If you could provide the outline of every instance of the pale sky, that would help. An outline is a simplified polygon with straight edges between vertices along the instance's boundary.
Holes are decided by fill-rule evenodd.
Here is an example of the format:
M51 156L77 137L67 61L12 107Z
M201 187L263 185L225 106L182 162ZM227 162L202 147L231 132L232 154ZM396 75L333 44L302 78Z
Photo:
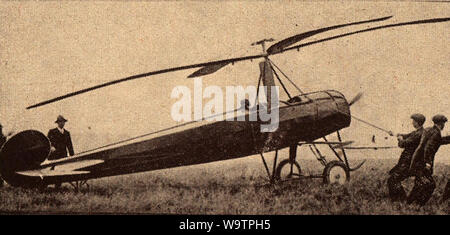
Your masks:
M63 2L2 2L0 10L0 121L7 130L19 131L31 128L46 133L53 126L57 115L62 113L69 121L66 127L71 133L77 152L122 139L150 132L177 124L170 118L170 108L177 101L169 97L172 90L177 85L193 86L193 80L186 78L194 69L140 79L106 88L31 110L24 109L29 105L70 92L119 78L165 68L260 53L260 47L251 47L250 43L266 38L282 39L309 30L339 24L393 15L389 20L372 24L348 27L320 34L303 42L378 25L432 18L450 17L450 4L416 2L380 3L354 2L268 2L264 1L230 2ZM420 112L427 116L426 126L431 125L431 117L438 112L450 116L449 88L450 60L450 23L443 23L390 28L351 36L303 48L298 52L288 52L270 58L305 91L332 89L340 90L349 100L360 91L365 93L360 102L352 106L352 114L394 132L409 132L411 128L409 117L411 113ZM203 78L204 86L211 85L256 85L259 74L258 61L237 63ZM385 134L352 119L352 125L343 131L344 137L367 144L374 133L382 140ZM382 143L396 145L395 139L389 139ZM450 133L448 126L444 134Z

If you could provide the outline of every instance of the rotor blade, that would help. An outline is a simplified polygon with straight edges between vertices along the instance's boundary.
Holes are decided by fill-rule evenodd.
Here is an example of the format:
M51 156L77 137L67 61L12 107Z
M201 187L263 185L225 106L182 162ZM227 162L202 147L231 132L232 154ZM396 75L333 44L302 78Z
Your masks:
M396 27L410 25L421 24L438 23L443 22L450 21L450 18L435 18L433 19L429 19L416 21L406 22L401 23L384 25L356 31L348 33L338 35L318 40L302 44L284 49L280 52L274 53L276 54L291 50L300 49L300 48L316 44L323 42L332 40L360 33L368 32L380 29Z
M349 106L350 106L352 105L360 100L363 94L364 93L360 92L349 102Z
M267 52L270 54L276 53L281 51L285 48L294 44L304 39L323 32L340 28L348 26L361 24L374 22L386 20L391 18L393 16L389 16L385 17L362 21L343 24L331 26L314 30L302 33L285 39L274 44L268 48Z
M209 66L215 66L241 61L254 59L259 58L266 56L267 55L261 54L262 55L257 55L241 57L234 58L222 60L203 63L189 65L164 69L136 75L131 76L115 80L84 89L69 93L55 98L38 103L27 107L26 109L30 109L55 102L64 99L84 93L108 86L123 82L141 78L159 74L167 73L177 71L195 68Z
M224 62L226 63L221 63L207 66L203 67L200 69L196 71L187 77L190 78L198 77L214 73L224 67L230 63L231 62Z

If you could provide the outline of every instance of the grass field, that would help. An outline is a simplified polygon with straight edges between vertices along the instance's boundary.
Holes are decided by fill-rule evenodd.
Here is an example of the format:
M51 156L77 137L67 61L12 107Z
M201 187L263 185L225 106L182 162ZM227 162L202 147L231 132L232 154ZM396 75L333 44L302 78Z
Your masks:
M62 189L56 190L50 187L44 191L16 188L6 186L0 189L0 213L112 213L217 214L450 214L449 204L439 202L447 179L447 165L436 164L435 176L437 187L429 203L423 207L412 206L401 203L391 203L387 197L386 183L388 170L393 166L396 160L379 160L369 159L361 169L352 173L351 181L344 186L322 184L321 179L305 180L285 183L273 186L267 185L267 176L258 157L252 157L216 163L99 179L90 181L90 190L84 189L80 192L75 192L68 184L64 184ZM317 162L310 160L301 161L304 171L320 172L323 168ZM411 190L413 180L409 179L404 185Z

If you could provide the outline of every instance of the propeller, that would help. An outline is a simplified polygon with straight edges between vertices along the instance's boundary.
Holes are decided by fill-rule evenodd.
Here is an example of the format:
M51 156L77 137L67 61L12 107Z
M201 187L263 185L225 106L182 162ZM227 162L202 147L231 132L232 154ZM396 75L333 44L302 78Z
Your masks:
M201 68L189 76L190 77L202 76L213 73L231 63L232 63L266 57L270 55L282 53L290 50L299 49L308 46L356 34L387 28L418 24L423 24L445 22L450 20L450 18L438 18L392 24L384 25L380 26L338 35L290 47L287 47L303 39L319 33L334 29L351 25L366 23L384 20L391 18L391 16L381 18L333 26L311 31L285 39L271 46L265 54L254 55L227 59L195 64L169 68L131 76L115 80L80 90L41 102L27 107L27 109L35 108L44 105L91 91L123 82L146 77L161 74L183 70L197 68Z
M349 106L351 106L355 103L357 102L362 98L363 94L364 93L360 92L349 102Z
M392 132L380 127L362 119L354 116L354 115L349 114L342 112L341 113L350 117L356 120L366 124L377 129L389 134L390 135L392 136L393 135ZM354 104L360 100L362 98L363 94L364 93L360 92L348 103L349 105L350 106ZM372 142L375 143L375 136L372 137Z

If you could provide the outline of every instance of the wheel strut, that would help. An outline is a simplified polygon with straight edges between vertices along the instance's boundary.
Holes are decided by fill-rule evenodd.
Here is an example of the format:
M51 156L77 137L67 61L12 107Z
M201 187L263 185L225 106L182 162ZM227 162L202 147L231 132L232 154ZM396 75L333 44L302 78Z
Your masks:
M83 180L85 181L81 181L69 182L70 184L73 188L75 192L79 192L83 186L86 186L89 191L90 186L87 182L87 180Z

